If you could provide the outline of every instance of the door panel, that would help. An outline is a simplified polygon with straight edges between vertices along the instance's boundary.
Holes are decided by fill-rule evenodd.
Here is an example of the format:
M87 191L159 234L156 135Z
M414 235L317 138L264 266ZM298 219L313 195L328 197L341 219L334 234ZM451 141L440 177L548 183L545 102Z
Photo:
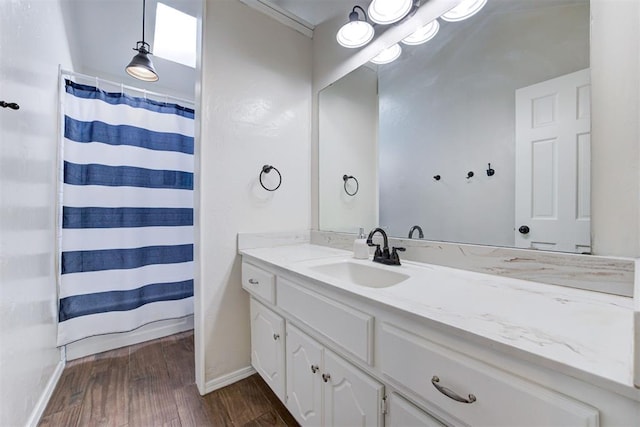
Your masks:
M348 426L352 427L363 426L382 426L381 406L383 390L383 385L379 383L350 364L329 351L325 349L325 365L324 374L327 380L324 386L324 423L328 426Z
M286 356L287 360L287 407L299 423L305 426L322 426L322 382L321 377L323 365L323 347L291 324L287 324Z
M516 166L515 247L532 248L571 252L588 252L590 248L590 80L589 68L517 90L516 95ZM528 226L528 232L520 232L522 226Z
M284 402L285 377L284 340L284 319L251 298L250 303L251 329L251 361L252 365L279 398Z

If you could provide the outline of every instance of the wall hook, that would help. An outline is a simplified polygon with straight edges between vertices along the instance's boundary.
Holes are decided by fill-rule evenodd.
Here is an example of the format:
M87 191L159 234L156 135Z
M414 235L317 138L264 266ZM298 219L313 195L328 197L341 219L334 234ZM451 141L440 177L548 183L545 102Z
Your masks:
M495 174L495 170L491 168L491 164L489 162L488 164L488 169L486 170L487 176L493 176Z
M8 103L4 101L0 101L0 107L5 108L9 108L15 110L17 110L21 107L16 103Z
M354 196L358 192L359 188L359 182L354 176L346 175L347 174L343 175L344 187L345 192L350 196ZM356 188L354 192L349 192L347 188L347 183L349 179L350 179L354 180L356 184Z
M441 177L440 175L437 175L433 176L433 179L437 181L438 181L442 178Z
M280 186L282 182L282 176L279 171L278 169L273 166L269 165L264 165L260 173L259 178L260 183L263 188L268 191L273 191L277 190ZM267 174L271 172L271 170L275 170L277 173L279 178L278 185L274 188L267 188L264 184L262 180L263 174Z
M467 177L465 178L469 179L474 176L474 172L473 171L469 171L467 174Z

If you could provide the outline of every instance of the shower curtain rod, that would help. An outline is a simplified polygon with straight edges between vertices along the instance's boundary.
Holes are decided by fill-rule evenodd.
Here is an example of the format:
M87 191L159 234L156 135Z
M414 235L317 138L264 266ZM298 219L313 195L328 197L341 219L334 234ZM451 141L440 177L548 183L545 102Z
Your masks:
M102 82L109 85L120 87L124 92L124 89L131 91L134 91L157 98L171 99L180 102L188 104L188 106L193 108L195 106L195 102L190 100L169 95L138 88L100 78L96 76L92 76L60 68L60 76L65 75L83 78L87 80L98 82Z

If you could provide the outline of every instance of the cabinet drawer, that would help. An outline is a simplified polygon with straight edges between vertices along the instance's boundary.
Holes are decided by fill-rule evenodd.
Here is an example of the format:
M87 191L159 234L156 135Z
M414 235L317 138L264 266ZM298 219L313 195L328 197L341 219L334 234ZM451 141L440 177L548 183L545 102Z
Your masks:
M324 335L327 339L336 343L354 356L368 364L372 364L373 358L372 354L373 332L373 316L362 312L300 286L286 279L279 277L277 284L278 299L277 305L316 331Z
M380 330L380 364L382 373L400 387L414 393L416 397L440 408L465 424L476 426L563 426L598 426L599 415L597 410L567 397L529 382L445 348L426 339L384 322ZM476 400L471 403L458 402L442 392L456 393L461 399ZM445 389L439 391L435 385ZM434 384L434 376L438 379Z
M242 262L242 287L252 294L265 300L275 305L275 275L261 268L255 266L246 262Z
M428 414L415 406L393 391L387 398L387 402L389 409L387 419L385 423L385 427L443 427L445 426Z

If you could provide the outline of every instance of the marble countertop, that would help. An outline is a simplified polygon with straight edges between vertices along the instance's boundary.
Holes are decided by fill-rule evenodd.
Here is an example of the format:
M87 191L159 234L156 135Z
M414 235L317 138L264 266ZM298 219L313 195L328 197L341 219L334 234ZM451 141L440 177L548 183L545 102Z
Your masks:
M548 361L557 369L558 365L571 367L582 379L611 387L632 398L640 401L640 391L633 386L633 298L479 273L428 264L404 261L402 266L385 266L375 263L377 267L407 274L410 278L394 286L383 288L370 288L335 279L312 270L314 266L343 260L368 265L373 263L369 260L354 260L350 251L309 244L241 250L241 254L383 304L475 335L533 355L542 363Z

